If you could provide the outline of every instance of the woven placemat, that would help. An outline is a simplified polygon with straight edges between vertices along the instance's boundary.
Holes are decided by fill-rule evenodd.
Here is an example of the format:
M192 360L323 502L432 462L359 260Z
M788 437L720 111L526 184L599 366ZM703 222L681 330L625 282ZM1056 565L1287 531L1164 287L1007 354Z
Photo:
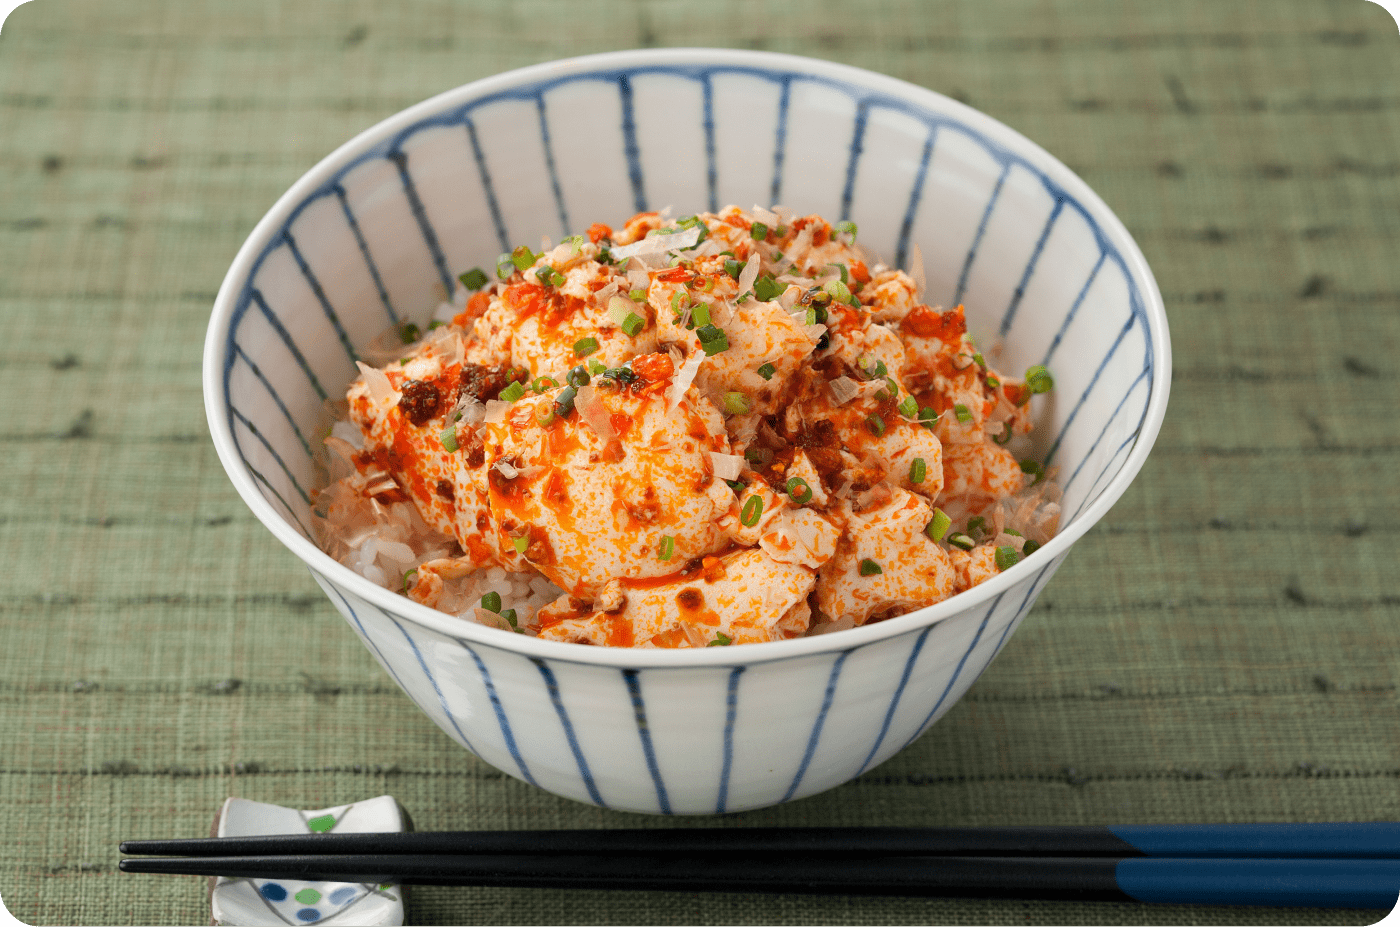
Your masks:
M0 453L0 556L0 898L16 917L33 924L189 924L208 920L202 881L118 874L118 841L138 836L203 834L226 795L312 809L392 793L424 829L668 826L682 822L602 811L540 792L472 759L422 716L374 663L292 556L254 519L228 485L205 430L199 379L202 339L214 293L241 241L282 190L339 143L401 108L468 80L557 57L650 45L716 45L788 51L872 68L957 97L1022 131L1080 172L1136 235L1164 290L1176 356L1171 407L1150 462L1109 516L1084 538L997 662L927 737L849 785L800 802L710 822L718 825L1001 824L1400 820L1400 590L1396 574L1400 447L1400 36L1383 8L1363 0L983 3L565 2L288 3L276 0L37 0L15 10L0 32ZM1382 912L920 899L420 888L409 905L411 923L863 923L1366 924Z

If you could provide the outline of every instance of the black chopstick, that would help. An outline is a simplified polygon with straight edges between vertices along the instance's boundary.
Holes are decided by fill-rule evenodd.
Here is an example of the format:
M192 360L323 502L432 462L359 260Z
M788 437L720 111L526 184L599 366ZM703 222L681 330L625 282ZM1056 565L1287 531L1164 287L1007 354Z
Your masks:
M981 897L1361 908L1389 908L1400 893L1400 859L1294 859L1055 857L750 857L517 856L392 854L388 855L174 858L122 859L121 871L267 879L571 889L751 892Z
M800 856L804 857L911 856L1009 856L1138 857L1400 858L1400 823L1364 823L926 828L876 827L831 828L673 828L543 831L480 831L404 833L304 834L213 838L133 840L121 843L121 852L128 854L205 857L371 854L546 856L552 855L669 856Z

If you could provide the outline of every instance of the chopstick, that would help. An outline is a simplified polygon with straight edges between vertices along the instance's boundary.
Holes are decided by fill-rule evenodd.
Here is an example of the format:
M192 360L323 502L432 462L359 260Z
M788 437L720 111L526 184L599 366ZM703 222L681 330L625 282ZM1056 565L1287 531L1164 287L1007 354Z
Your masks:
M1098 828L700 828L640 830L327 834L123 842L122 853L186 853L185 857L121 859L122 872L380 883L633 890L870 894L1373 908L1391 908L1400 893L1400 824L1200 825Z

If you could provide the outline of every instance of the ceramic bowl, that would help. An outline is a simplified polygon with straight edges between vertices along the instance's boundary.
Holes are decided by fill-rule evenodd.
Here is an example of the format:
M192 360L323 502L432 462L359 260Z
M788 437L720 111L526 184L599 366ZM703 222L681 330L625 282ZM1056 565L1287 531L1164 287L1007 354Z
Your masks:
M983 114L923 88L863 70L779 54L693 49L612 53L529 67L465 85L407 109L359 135L310 170L276 203L242 246L218 294L205 346L204 389L213 441L238 492L274 535L295 553L388 674L447 735L492 766L559 795L609 808L668 814L738 811L808 796L852 779L912 743L955 703L1002 648L1075 542L1104 515L1141 468L1164 417L1171 364L1162 298L1142 255L1120 221L1078 177L1035 144ZM903 267L920 251L930 305L966 304L970 330L985 343L1005 342L998 366L1011 372L1044 363L1056 377L1056 391L1036 398L1041 458L1058 467L1065 511L1059 535L1012 569L944 603L858 629L782 642L678 651L613 649L543 641L468 623L411 602L360 577L322 553L308 531L316 424L324 398L339 396L356 374L355 351L395 322L428 319L464 269L494 266L498 253L670 205L680 215L730 205L774 204L858 224L861 243Z

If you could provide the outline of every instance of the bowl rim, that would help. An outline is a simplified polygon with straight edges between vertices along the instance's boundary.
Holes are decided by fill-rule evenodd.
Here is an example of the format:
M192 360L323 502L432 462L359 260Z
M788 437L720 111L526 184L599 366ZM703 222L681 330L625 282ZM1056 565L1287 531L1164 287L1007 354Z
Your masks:
M289 218L336 173L420 121L520 85L608 70L630 70L658 66L732 66L755 70L777 70L844 84L887 95L922 109L955 116L1018 157L1029 161L1081 204L1120 253L1126 271L1141 292L1143 316L1150 334L1153 369L1150 398L1134 444L1120 467L1093 502L1040 549L1040 574L1056 565L1076 541L1104 516L1140 471L1162 427L1171 383L1171 351L1167 318L1160 290L1141 250L1119 218L1082 179L1042 147L996 119L938 92L897 78L853 66L783 53L714 48L670 48L606 52L552 61L507 71L452 88L389 116L355 135L316 163L276 200L240 247L216 295L204 344L202 378L206 417L218 456L237 493L264 526L317 576L392 615L448 637L550 661L613 667L674 668L750 665L855 649L931 626L991 602L993 610L1005 593L1033 575L1036 565L1026 560L977 586L933 605L876 623L829 634L722 648L657 649L588 647L506 633L429 608L378 585L336 561L291 526L266 499L238 454L223 397L223 367L231 323L245 281Z

